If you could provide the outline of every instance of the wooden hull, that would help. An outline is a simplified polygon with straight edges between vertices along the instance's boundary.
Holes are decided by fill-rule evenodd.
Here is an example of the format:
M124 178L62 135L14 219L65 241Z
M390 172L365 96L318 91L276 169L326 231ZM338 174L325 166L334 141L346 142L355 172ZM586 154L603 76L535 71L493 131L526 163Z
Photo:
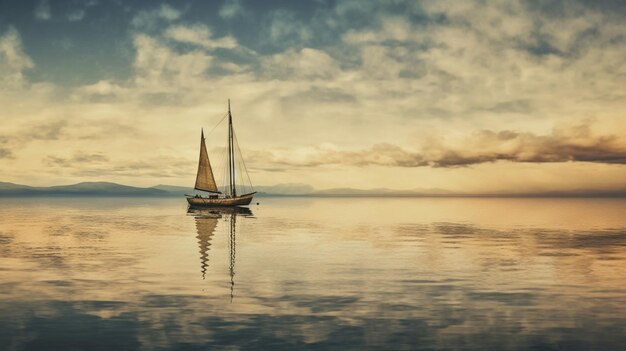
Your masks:
M197 207L222 207L241 206L245 206L250 204L255 193L253 193L240 196L229 198L217 198L195 197L187 197L187 200L190 206Z

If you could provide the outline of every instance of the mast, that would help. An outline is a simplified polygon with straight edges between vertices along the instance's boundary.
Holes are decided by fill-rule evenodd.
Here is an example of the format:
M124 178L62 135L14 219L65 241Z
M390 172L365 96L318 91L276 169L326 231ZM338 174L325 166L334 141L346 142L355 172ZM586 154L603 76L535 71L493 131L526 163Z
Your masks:
M230 106L230 99L228 99L228 110L229 124L228 147L228 151L229 173L229 184L231 197L236 197L236 188L235 181L236 183L235 170L235 161L234 159L235 155L234 148L233 135L232 116Z

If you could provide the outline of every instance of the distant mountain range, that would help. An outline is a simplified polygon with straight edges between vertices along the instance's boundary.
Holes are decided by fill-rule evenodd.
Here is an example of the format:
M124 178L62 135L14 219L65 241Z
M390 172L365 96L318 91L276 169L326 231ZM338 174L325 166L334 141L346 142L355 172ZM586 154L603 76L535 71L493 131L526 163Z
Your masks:
M34 187L23 185L4 182L0 182L0 196L169 196L169 192L155 188L145 188L129 186L108 182L85 182L71 185L43 187Z
M438 188L428 189L398 190L383 188L367 189L340 188L317 190L308 184L294 183L288 183L269 186L255 186L258 196L305 196L328 197L336 196L355 197L363 196L424 197L626 197L626 189L617 191L588 190L517 193L510 193L502 192L481 194L457 193ZM109 182L84 182L70 185L43 187L35 187L5 182L0 182L0 197L65 196L117 196L136 197L140 196L153 197L181 196L185 194L194 194L194 188L168 185L159 185L145 188L141 187L128 186Z

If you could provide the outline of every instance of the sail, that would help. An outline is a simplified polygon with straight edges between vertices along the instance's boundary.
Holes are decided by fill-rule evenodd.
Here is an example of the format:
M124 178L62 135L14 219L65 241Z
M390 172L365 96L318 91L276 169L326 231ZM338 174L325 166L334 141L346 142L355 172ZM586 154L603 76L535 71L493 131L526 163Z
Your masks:
M194 188L200 190L211 192L219 192L217 188L208 156L206 148L204 135L202 130L201 139L200 152L198 168L196 180Z

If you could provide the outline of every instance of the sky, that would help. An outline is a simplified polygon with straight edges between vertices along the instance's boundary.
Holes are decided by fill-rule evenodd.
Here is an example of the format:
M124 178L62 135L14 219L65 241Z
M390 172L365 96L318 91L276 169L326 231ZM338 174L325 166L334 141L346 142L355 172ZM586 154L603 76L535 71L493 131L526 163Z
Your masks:
M121 1L109 0L59 1L0 1L0 181L42 186L104 180L142 187L163 184L191 186L195 178L201 127L206 131L210 157L218 169L227 134L223 124L213 129L226 111L230 97L237 138L254 184L305 183L320 189L340 187L410 189L441 189L464 193L593 190L626 190L626 4L622 1L404 1L400 0L290 1Z

